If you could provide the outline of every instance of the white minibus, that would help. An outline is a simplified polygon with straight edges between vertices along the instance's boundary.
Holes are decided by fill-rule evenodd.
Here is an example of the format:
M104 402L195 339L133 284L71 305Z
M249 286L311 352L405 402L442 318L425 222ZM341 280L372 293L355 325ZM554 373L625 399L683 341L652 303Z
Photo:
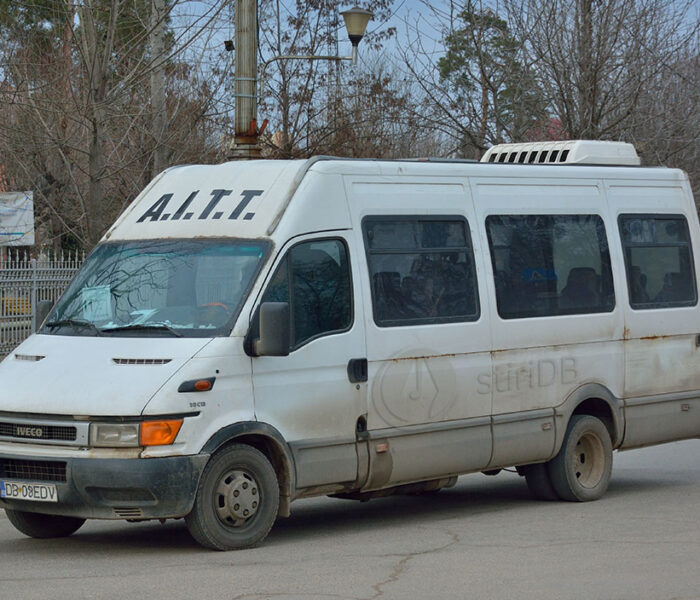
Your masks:
M266 160L174 167L159 175L116 220L37 331L0 362L0 506L16 529L34 538L69 536L89 518L129 520L184 518L193 538L206 547L227 551L261 543L278 517L289 516L292 500L319 495L364 499L395 493L434 491L454 484L458 475L516 467L536 498L587 501L602 497L610 481L613 451L700 437L700 312L697 281L700 229L687 175L676 169L642 167L632 145L615 142L567 141L496 146L479 162L440 160L354 160L325 157L286 161Z

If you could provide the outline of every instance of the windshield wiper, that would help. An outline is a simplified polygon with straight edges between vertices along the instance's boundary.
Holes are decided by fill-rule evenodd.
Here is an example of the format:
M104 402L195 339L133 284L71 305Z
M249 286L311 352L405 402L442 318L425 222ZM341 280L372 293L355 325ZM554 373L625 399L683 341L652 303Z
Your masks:
M61 319L45 323L45 326L52 328L65 326L69 326L75 329L82 328L87 328L91 330L99 336L103 335L100 329L92 322L85 320L66 318L68 319Z
M166 331L172 335L178 337L183 337L183 335L164 322L152 322L150 323L138 323L115 327L103 328L101 331L105 333L109 333L123 331L152 330L159 330Z

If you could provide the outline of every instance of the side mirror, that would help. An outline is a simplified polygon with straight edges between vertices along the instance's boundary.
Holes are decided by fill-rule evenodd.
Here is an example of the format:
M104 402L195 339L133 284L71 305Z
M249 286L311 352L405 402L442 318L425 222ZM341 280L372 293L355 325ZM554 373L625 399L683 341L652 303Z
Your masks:
M34 331L38 330L44 322L54 305L54 302L50 300L42 300L37 303L35 311Z
M260 306L259 317L259 337L252 343L255 356L285 356L289 355L290 337L290 313L289 304L285 302L265 302Z

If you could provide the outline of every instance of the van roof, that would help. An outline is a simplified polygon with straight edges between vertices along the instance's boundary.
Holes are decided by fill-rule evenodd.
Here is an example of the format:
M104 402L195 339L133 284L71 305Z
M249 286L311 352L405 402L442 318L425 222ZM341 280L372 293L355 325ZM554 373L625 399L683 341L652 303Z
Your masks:
M403 160L353 159L318 156L310 159L236 161L213 165L192 165L173 167L158 175L135 199L103 237L103 241L176 238L219 237L261 238L269 236L307 173L343 175L450 177L475 176L479 177L522 176L563 177L582 176L582 170L596 169L596 177L600 177L600 168L587 164L512 164L488 163L447 159L407 159ZM607 176L623 178L640 178L645 170L644 179L682 180L685 176L678 170L651 168L631 170L625 166L612 165L605 167Z

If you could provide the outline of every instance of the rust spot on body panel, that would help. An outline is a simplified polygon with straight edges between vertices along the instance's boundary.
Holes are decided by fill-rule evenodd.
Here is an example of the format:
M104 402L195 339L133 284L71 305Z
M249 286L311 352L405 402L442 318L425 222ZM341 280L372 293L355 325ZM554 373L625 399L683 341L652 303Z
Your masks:
M475 354L475 351L470 353L458 354L454 353L450 354L428 355L414 356L399 357L395 357L390 359L392 363L398 363L404 361L411 361L426 360L444 358L455 358L458 356L463 356L469 354ZM378 362L385 362L383 361L375 361Z

